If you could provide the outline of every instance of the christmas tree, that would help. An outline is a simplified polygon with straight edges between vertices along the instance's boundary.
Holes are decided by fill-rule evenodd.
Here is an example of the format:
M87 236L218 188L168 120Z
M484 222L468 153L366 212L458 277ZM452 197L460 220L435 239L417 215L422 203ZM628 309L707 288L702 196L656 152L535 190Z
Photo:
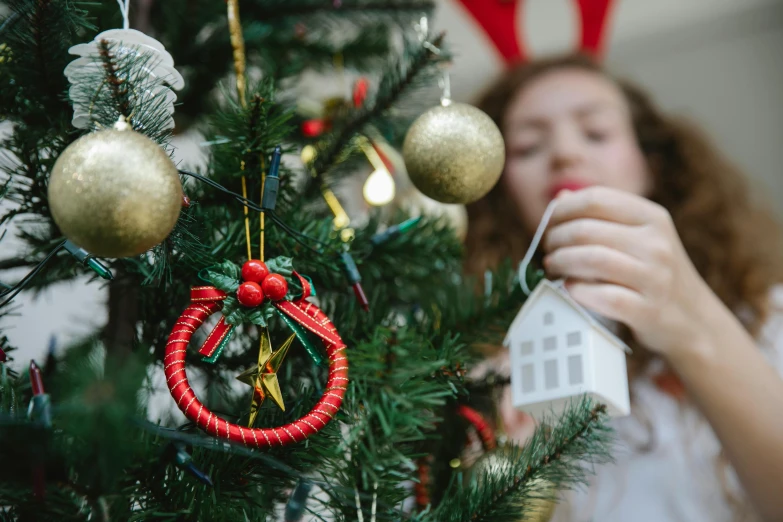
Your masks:
M482 345L498 345L524 298L510 264L477 281L463 274L460 240L444 220L385 209L351 222L331 188L361 169L379 140L400 148L410 123L427 108L417 94L440 79L449 60L445 39L426 30L435 2L424 0L187 0L127 1L10 0L0 21L0 113L13 127L2 143L2 225L13 223L26 248L18 252L3 251L0 270L28 267L29 275L15 282L2 275L1 325L13 324L15 295L87 274L109 288L107 325L39 365L16 359L6 337L0 339L0 520L349 520L492 521L536 520L536 511L558 492L585 480L584 461L599 462L609 457L603 407L576 401L562 417L543 423L525 447L500 444L482 413L499 380L467 378ZM296 88L312 70L337 77L358 76L349 99L329 99L317 118L298 110ZM192 127L204 133L209 161L204 172L179 171L170 158L172 133ZM163 374L171 393L171 418L149 418L151 377ZM471 435L486 452L471 469L460 460ZM199 378L192 389L184 369Z

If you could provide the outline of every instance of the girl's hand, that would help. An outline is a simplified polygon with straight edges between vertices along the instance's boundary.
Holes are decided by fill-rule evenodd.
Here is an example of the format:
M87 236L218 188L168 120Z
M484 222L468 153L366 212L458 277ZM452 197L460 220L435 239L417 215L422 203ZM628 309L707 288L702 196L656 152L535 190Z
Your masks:
M566 287L574 300L590 310L629 326L638 340L652 350L668 357L676 356L682 351L702 344L703 334L711 329L710 311L723 306L698 273L685 252L669 214L663 207L637 195L605 187L592 187L576 192L563 192L559 196L544 243L545 252L544 266L549 276L566 278Z

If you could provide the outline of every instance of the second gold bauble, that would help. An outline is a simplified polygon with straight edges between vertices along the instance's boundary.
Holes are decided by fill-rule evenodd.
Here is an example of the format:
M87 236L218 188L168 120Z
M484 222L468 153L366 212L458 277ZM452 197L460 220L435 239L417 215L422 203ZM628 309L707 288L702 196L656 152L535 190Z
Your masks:
M55 222L67 238L96 256L120 258L139 255L161 242L169 235L178 218L182 203L182 188L177 169L165 151L152 140L135 131L110 129L96 132L83 136L67 147L56 161L50 178L48 190L49 205Z
M502 172L505 159L505 147L501 133L490 117L480 110L467 104L453 103L446 106L437 106L427 111L418 118L409 129L403 145L403 154L407 171L412 182L426 196L444 203L470 203L484 196L497 182Z

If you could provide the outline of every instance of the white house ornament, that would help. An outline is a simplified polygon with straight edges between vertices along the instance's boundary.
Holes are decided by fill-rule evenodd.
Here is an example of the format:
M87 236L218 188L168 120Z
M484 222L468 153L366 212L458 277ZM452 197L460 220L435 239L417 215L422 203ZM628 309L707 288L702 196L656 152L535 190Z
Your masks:
M137 30L125 28L107 30L97 35L91 42L75 45L69 49L69 54L80 56L66 66L64 73L71 84L69 95L74 107L73 125L78 128L91 128L96 120L94 108L100 98L113 96L107 85L94 85L96 76L102 75L106 65L105 56L108 52L116 63L127 63L132 59L136 60L132 71L117 70L118 75L129 74L132 78L119 78L133 87L128 94L131 106L154 106L156 110L163 109L169 115L161 127L171 130L174 126L173 114L176 95L172 90L181 90L184 86L184 81L181 75L174 67L173 59L160 42Z
M598 403L606 404L609 415L620 416L630 414L630 404L625 355L631 350L592 315L570 297L561 282L542 280L530 296L512 323L504 342L510 353L512 397L514 406L536 418L549 413L559 414L577 397L586 394Z
M529 296L510 327L504 342L510 353L512 400L515 407L539 419L544 414L561 414L575 398L586 394L595 402L605 404L610 416L622 416L630 414L630 401L625 354L630 353L629 347L603 324L600 318L577 303L568 293L562 280L554 282L542 279L531 294L526 282L526 270L552 214L557 200L553 200L547 209L526 255L519 267L520 284Z
M505 162L505 146L501 133L491 118L476 107L460 103L450 103L431 108L416 119L408 131L403 144L403 156L410 180L425 195L439 202L466 204L478 200L491 190L500 177Z

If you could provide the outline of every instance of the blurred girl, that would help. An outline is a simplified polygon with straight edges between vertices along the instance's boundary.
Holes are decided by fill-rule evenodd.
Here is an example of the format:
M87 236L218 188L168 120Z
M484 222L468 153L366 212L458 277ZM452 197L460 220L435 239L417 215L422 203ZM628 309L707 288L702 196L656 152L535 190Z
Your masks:
M613 422L618 435L614 464L599 467L586 490L567 493L555 512L555 521L688 521L783 520L783 346L783 286L783 267L778 247L779 231L770 216L753 206L744 177L694 128L661 112L643 91L611 76L586 57L569 56L526 64L507 72L479 104L503 130L507 148L506 168L500 183L489 195L469 207L468 270L478 274L509 257L519 262L550 200L559 198L538 259L550 278L566 278L568 292L581 305L623 325L622 336L634 351L628 362L633 414ZM508 436L523 440L531 431L532 419L512 409L507 395L500 408ZM504 352L494 361L503 365Z

